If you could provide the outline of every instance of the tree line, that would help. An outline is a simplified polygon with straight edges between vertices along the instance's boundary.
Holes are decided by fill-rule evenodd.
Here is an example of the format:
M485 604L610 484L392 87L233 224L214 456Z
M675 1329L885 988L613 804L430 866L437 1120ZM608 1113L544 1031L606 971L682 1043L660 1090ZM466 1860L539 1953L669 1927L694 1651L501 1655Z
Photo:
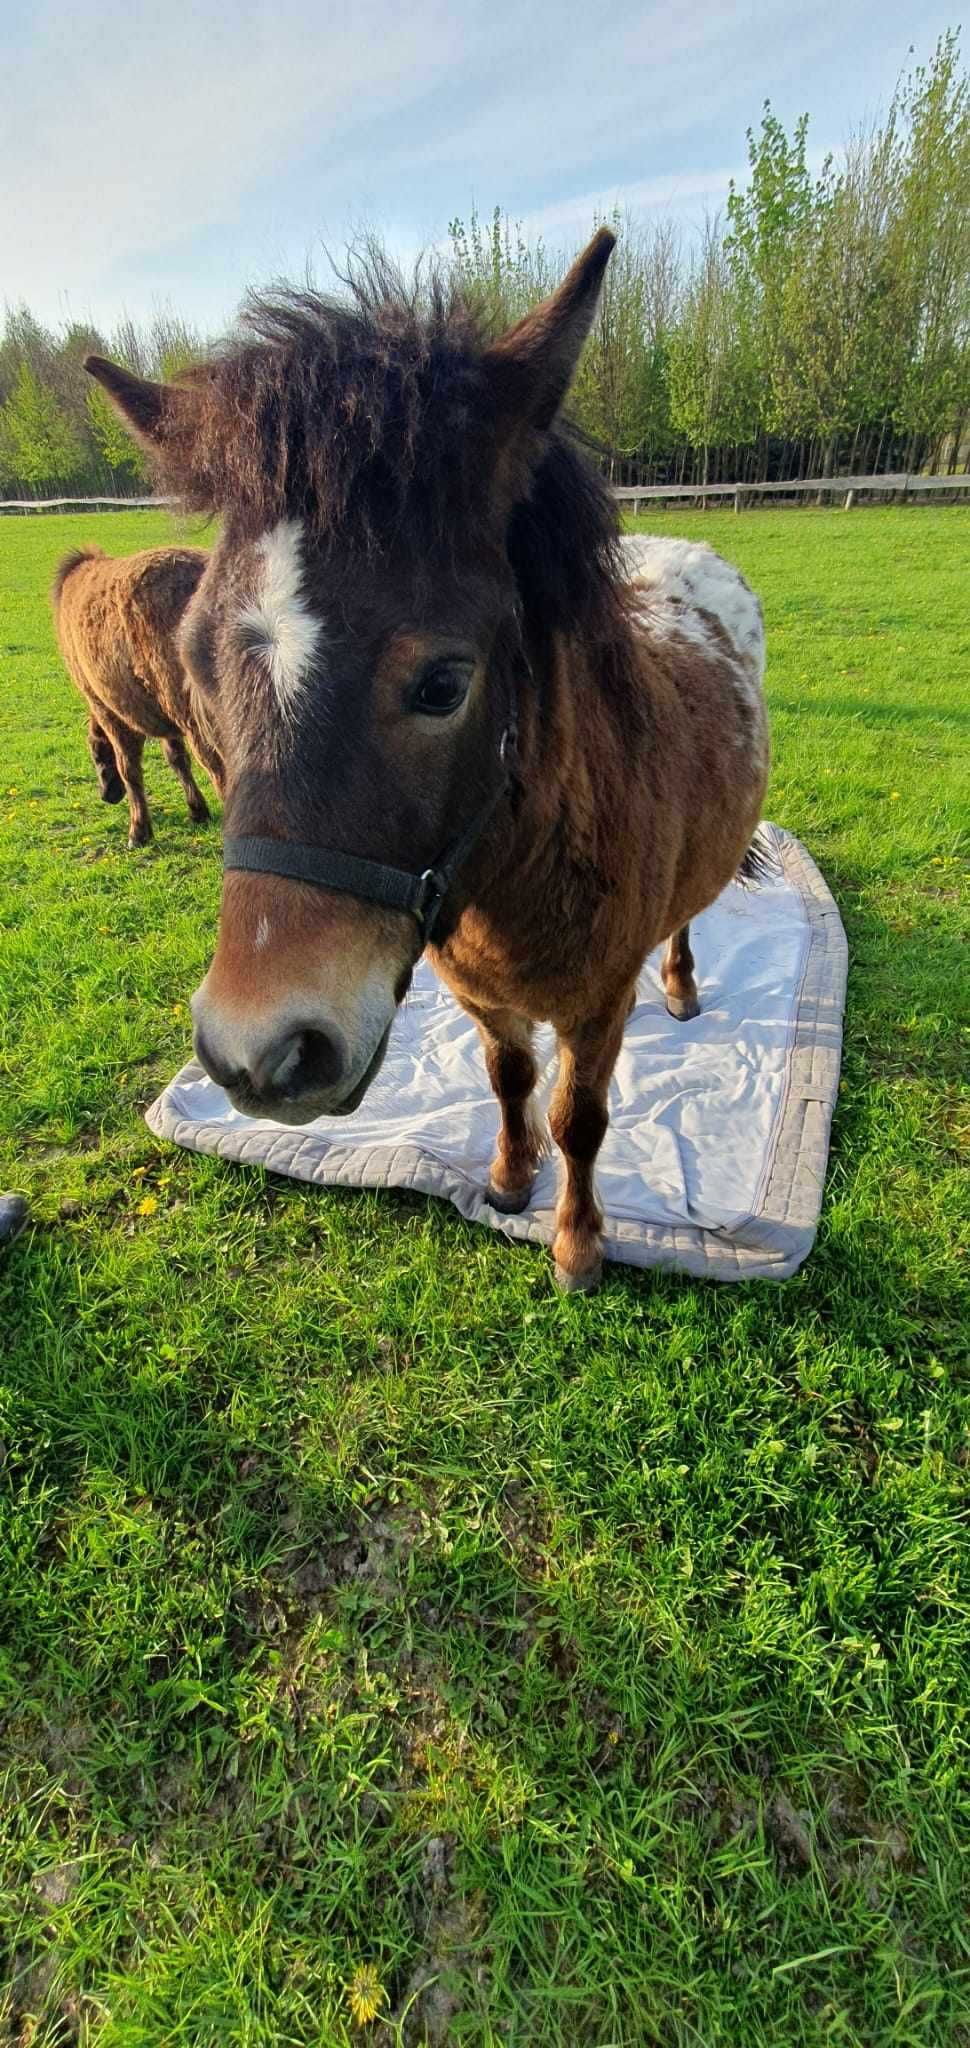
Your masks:
M970 430L970 78L962 67L958 34L944 34L931 59L900 82L885 120L856 134L839 156L811 169L807 115L788 133L766 102L759 127L748 131L748 177L729 191L725 209L687 249L673 223L616 218L619 239L572 399L572 412L618 482L702 482L968 468ZM109 336L77 323L54 335L21 306L7 313L0 351L0 494L136 490L145 483L138 452L80 366L88 351L111 354L146 375L168 376L205 348L204 338L170 315L140 326L129 320ZM509 324L553 287L570 259L527 236L497 208L490 220L451 221L445 260L493 329Z
M0 496L40 496L68 491L81 495L137 493L148 488L141 454L119 421L103 391L83 372L83 359L90 353L108 354L144 376L170 377L204 351L204 337L176 316L161 313L142 325L128 318L107 336L87 323L72 322L58 333L51 332L23 304L7 310L0 348Z

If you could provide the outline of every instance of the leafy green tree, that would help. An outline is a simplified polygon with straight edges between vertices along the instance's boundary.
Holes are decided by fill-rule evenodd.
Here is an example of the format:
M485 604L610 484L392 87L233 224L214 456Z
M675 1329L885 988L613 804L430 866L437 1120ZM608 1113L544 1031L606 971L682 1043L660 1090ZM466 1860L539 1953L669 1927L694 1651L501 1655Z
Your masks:
M0 412L0 441L8 474L28 486L53 485L72 481L84 467L84 449L80 437L52 391L37 376L25 360L21 365L11 393Z
M708 224L701 256L688 283L681 319L670 343L670 390L672 422L701 455L701 482L712 481L711 452L721 448L742 446L753 440L758 425L758 391L755 361L751 345L746 295L734 279L715 223Z
M92 383L87 393L86 408L91 434L98 452L113 476L129 481L144 479L145 469L141 452L122 424L114 408L100 386Z
M929 67L919 67L903 85L894 103L893 121L905 134L899 152L897 204L889 235L897 304L898 349L893 408L895 419L908 436L908 467L913 465L920 450L937 445L956 416L965 417L970 399L967 381L970 328L970 79L960 70L958 36L952 31L942 36Z
M791 139L766 100L759 133L748 130L749 181L743 190L731 183L727 204L728 226L723 245L739 304L739 318L755 352L754 371L761 389L761 426L764 432L791 432L793 423L784 417L780 372L785 295L797 245L811 218L816 192L807 163L808 115L798 119Z
M150 333L148 350L153 366L151 373L164 380L172 379L198 359L204 348L202 337L178 316L167 314L156 316Z
M632 223L615 214L611 222L619 242L605 273L596 320L581 360L570 407L584 429L614 455L630 454L646 448L651 454L670 440L669 398L666 386L666 333L651 322L648 300L649 253Z
M47 380L56 349L56 341L23 303L14 307L6 306L3 335L0 341L0 407L9 398L17 381L21 366L25 361L42 381Z
M790 431L819 447L823 474L832 474L840 442L854 436L879 402L885 366L881 344L886 275L883 220L879 204L873 204L873 181L882 144L857 150L837 177L829 166L816 187L812 209L796 234L782 296L774 384L776 410Z
M448 224L452 268L457 282L470 302L479 311L488 329L496 334L513 323L552 289L564 266L551 267L541 238L531 247L526 241L520 223L514 223L496 206L487 224L483 224L474 208L467 224L457 217Z

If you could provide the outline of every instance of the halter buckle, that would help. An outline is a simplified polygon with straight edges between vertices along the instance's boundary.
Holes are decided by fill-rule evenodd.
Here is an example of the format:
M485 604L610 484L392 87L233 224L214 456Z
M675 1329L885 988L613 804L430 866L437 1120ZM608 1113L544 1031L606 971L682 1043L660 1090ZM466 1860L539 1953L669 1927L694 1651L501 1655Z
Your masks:
M448 879L433 867L428 867L419 877L418 893L414 906L414 913L424 936L428 937L447 891Z

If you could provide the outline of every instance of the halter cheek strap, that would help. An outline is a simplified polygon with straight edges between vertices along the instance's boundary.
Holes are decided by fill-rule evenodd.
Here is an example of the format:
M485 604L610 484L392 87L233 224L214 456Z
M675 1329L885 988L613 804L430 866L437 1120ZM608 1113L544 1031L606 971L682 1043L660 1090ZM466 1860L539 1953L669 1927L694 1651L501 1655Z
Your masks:
M228 838L224 841L224 869L276 874L410 914L416 921L424 944L430 939L448 889L509 789L517 735L513 718L503 732L499 752L502 780L465 829L443 852L436 863L419 874L326 848L290 841L256 837Z

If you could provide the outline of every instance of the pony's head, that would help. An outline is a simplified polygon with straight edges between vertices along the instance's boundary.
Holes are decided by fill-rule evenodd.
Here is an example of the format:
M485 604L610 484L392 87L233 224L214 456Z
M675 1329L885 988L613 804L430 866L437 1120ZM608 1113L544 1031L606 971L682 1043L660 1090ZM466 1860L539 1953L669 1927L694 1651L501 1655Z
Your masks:
M227 859L217 951L193 1002L197 1055L241 1110L296 1123L354 1109L380 1065L394 1013L426 938L420 903L405 908L399 887L364 886L374 868L420 878L470 841L503 792L503 744L528 672L525 644L568 627L609 583L615 519L609 498L557 419L594 312L614 236L602 228L550 298L498 339L484 337L465 304L438 284L408 292L376 258L356 278L347 301L283 292L252 302L240 338L170 386L151 383L96 357L87 363L153 461L158 477L190 507L221 515L221 534L182 627L180 648L225 762ZM460 857L442 878L435 939L444 940L467 899L467 864ZM301 879L316 852L324 881Z

